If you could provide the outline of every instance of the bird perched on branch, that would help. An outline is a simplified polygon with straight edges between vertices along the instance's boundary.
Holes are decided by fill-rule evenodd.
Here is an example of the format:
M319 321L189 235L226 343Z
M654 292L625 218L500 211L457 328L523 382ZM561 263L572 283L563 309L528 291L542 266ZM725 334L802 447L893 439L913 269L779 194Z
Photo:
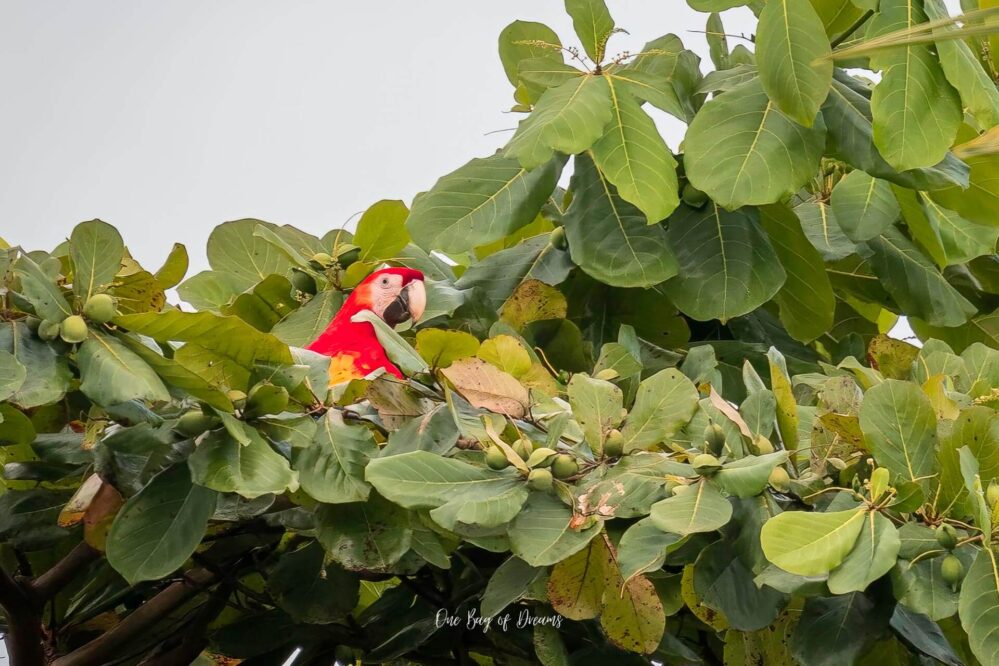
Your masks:
M387 356L376 335L373 324L364 321L352 322L351 318L367 308L391 326L395 326L410 319L418 321L424 312L426 299L423 273L418 270L403 268L387 268L372 273L356 286L324 332L306 348L332 358L330 366L330 385L361 378L380 368L402 380L403 375Z

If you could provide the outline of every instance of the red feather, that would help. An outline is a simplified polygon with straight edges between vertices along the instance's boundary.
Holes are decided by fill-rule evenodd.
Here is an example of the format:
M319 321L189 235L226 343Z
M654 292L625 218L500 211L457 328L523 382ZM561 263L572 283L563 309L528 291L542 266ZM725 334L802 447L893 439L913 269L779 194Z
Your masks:
M361 378L380 368L398 378L403 379L401 371L391 362L377 338L373 325L367 322L352 322L351 318L364 309L370 309L370 285L381 276L387 274L402 275L404 286L414 280L424 280L423 272L406 268L388 268L374 272L357 285L324 332L305 348L341 360L340 367L331 366L331 379L335 384L334 373L338 370L342 373L350 360L354 371L337 379Z

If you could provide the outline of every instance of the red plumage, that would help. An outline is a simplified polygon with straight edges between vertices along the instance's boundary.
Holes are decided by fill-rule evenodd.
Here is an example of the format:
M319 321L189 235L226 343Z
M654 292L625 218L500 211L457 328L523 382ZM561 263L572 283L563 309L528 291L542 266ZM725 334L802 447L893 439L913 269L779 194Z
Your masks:
M396 275L401 276L400 290L414 281L424 281L423 273L415 269L401 268L387 268L372 273L356 286L324 332L305 348L331 357L330 376L330 385L363 377L380 368L402 380L403 375L387 356L376 335L374 326L367 322L352 322L351 317L366 309L375 311L380 316L375 307L376 294L374 293L383 277Z

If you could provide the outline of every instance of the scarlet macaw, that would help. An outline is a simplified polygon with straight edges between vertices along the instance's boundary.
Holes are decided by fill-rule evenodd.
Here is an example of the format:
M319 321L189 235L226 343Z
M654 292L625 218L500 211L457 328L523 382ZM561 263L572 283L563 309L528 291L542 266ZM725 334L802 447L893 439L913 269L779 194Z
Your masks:
M379 368L400 379L404 376L387 356L375 333L374 326L367 322L352 322L351 318L362 310L368 309L393 327L411 318L417 322L424 312L426 297L423 272L407 268L387 268L372 273L357 285L326 329L307 349L332 357L329 373L331 386L343 382L364 377Z

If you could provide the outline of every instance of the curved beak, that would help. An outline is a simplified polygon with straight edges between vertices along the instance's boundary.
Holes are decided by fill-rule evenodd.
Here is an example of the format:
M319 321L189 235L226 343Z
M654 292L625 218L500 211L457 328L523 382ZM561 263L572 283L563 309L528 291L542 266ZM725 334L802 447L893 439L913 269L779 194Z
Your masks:
M383 318L390 326L395 326L408 320L419 321L423 314L426 306L426 292L424 283L420 280L413 280L402 289L399 294L385 309L383 313Z

